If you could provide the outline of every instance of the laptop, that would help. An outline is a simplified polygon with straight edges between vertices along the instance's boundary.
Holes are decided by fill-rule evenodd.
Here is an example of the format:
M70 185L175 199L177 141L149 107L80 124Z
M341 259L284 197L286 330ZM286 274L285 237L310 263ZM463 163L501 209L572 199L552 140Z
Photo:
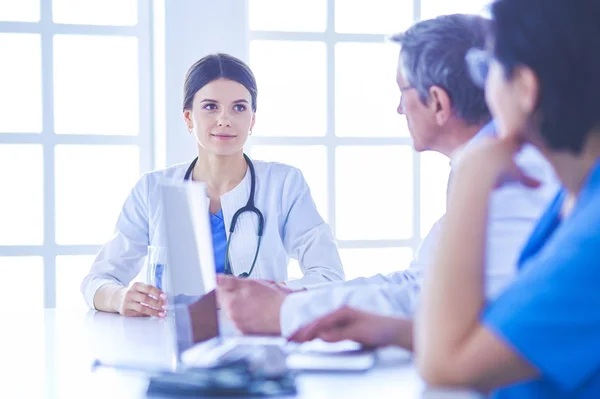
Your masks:
M259 362L273 368L272 373L281 372L281 367L301 371L367 371L375 364L374 352L364 350L356 343L326 344L321 341L301 345L288 342L284 337L264 336L229 336L222 332L220 317L225 317L224 312L218 311L215 291L217 283L209 217L209 204L205 184L196 182L169 182L162 185L161 192L164 207L163 212L168 256L166 288L169 306L167 318L172 327L172 332L177 350L177 364L184 368L195 367L210 367L246 358L267 358L268 362Z

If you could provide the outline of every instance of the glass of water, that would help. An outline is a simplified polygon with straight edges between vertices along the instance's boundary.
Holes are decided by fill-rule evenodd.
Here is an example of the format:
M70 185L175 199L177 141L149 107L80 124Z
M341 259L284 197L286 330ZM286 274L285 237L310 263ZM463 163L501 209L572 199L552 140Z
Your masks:
M168 263L167 248L160 246L148 246L148 250L146 259L147 275L146 280L147 284L151 285L166 293L167 293L169 284L168 273L167 274Z

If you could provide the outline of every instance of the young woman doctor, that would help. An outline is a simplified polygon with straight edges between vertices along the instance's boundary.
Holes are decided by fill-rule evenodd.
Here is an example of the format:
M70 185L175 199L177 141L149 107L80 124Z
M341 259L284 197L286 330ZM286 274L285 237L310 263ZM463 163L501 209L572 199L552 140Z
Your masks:
M282 164L250 160L242 151L255 122L257 91L255 79L249 67L237 58L224 54L214 54L202 58L188 70L184 86L183 116L189 132L196 136L198 157L193 161L143 175L127 198L117 222L115 236L103 246L80 288L89 306L100 311L117 312L127 316L164 316L165 294L156 287L141 283L129 284L141 269L149 245L164 246L159 189L161 181L166 179L202 181L207 184L215 260L217 272L282 282L287 280L287 265L290 257L299 261L304 277L287 283L293 289L313 284L344 279L344 274L332 231L318 213L305 180L298 169Z

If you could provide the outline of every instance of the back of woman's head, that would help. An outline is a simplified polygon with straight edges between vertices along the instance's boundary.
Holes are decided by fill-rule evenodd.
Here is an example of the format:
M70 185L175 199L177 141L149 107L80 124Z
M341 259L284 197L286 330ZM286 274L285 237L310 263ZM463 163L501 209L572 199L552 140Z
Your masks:
M186 75L184 85L184 93L183 110L191 110L194 96L201 88L215 80L220 79L226 79L234 81L243 85L250 93L252 102L251 106L253 111L256 112L257 102L257 87L255 77L248 65L239 59L230 55L222 53L208 55L199 60L190 67Z
M548 147L554 150L565 150L575 153L580 152L591 130L600 127L600 0L499 0L492 5L492 11L495 23L495 40L494 51L496 59L502 64L509 80L515 68L522 65L531 68L537 77L539 84L538 105L540 134Z

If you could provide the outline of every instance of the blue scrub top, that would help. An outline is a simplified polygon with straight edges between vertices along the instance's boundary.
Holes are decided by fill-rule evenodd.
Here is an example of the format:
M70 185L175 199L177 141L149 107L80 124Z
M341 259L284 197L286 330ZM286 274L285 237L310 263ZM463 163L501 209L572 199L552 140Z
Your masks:
M582 188L572 213L561 221L560 211L566 196L564 191L560 192L539 222L523 251L519 263L520 273L516 281L495 301L488 306L483 315L483 323L496 335L539 370L541 375L538 379L503 388L492 394L496 398L600 398L600 161L593 170Z
M213 249L214 253L216 270L217 273L224 273L224 268L226 252L227 238L223 217L222 209L216 214L210 214L211 225L213 245Z

